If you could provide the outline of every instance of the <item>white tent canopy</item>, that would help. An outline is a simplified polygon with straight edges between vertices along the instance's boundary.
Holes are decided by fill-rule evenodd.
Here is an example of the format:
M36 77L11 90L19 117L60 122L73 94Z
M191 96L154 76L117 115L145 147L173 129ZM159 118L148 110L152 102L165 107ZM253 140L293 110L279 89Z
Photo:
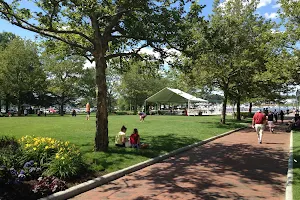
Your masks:
M158 102L163 103L167 102L176 103L197 102L208 102L208 101L194 96L184 92L178 89L175 89L166 87L166 88L163 89L145 100L147 102Z

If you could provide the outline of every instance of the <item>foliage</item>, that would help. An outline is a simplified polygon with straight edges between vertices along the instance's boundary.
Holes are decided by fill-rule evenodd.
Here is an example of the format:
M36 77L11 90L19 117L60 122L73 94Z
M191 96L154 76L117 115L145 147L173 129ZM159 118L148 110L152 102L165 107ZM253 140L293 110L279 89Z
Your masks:
M253 1L246 3L242 0L228 1L220 5L220 0L215 0L214 3L213 13L208 20L206 28L200 27L196 24L190 40L194 40L194 44L184 53L191 59L183 60L184 64L182 70L191 74L191 78L194 79L197 85L221 90L224 95L222 117L222 122L225 123L226 109L227 101L230 100L238 105L247 99L253 98L259 95L265 96L269 93L273 94L283 87L281 83L286 80L287 76L284 69L281 73L277 73L277 67L268 62L278 53L278 46L276 46L276 36L272 31L276 24L256 14L257 2ZM261 90L272 91L265 94L261 94Z
M43 195L49 195L49 194L64 190L67 188L65 182L55 177L41 177L38 179L38 183L34 185L33 192L35 193L39 193Z
M143 106L145 99L154 94L165 87L166 87L167 80L160 75L160 71L161 71L159 63L155 62L140 62L133 60L130 61L131 69L126 72L122 75L121 83L119 91L122 96L127 102L127 104L131 104L134 108L135 111L137 111L139 107Z
M290 73L290 82L295 85L298 85L300 82L300 65L299 67L300 51L299 45L300 37L300 21L299 17L300 9L300 1L282 0L277 1L281 4L281 9L279 11L285 30L284 32L280 34L284 40L284 49L285 51L284 56L280 57L280 64L287 65Z
M6 48L1 52L0 57L0 84L2 89L5 96L10 96L13 101L18 105L19 115L21 110L21 106L24 102L27 96L27 92L38 92L44 89L46 76L41 67L39 59L37 46L32 42L17 38L8 43Z
M13 137L2 136L0 139L0 165L2 165L10 168L14 168L18 169L19 168L23 165L25 158L22 152L19 147L21 147L20 146L15 138Z
M55 176L64 179L76 176L81 171L83 166L82 161L81 155L79 149L74 145L72 145L68 142L64 142L56 140L52 138L44 137L25 136L20 139L20 143L26 157L28 161L31 159L39 162L41 167L45 168L44 175L51 176Z
M115 112L114 113L114 114L119 115L132 115L135 113L131 111L117 111Z
M254 113L245 112L241 112L241 117L242 119L251 118L253 117Z
M73 56L65 57L64 52L57 52L53 50L52 52L44 52L43 59L43 63L44 69L47 74L48 78L47 83L48 81L48 90L51 94L55 96L57 100L57 102L60 106L60 110L63 111L64 105L72 100L75 100L80 94L80 89L79 81L83 72L83 68L85 60L83 57L77 56ZM64 112L60 112L61 116Z

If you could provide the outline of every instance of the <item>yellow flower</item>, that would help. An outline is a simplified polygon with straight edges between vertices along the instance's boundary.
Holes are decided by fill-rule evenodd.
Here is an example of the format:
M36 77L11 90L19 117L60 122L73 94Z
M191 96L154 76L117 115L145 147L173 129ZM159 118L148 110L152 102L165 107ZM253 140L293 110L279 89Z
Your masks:
M68 146L69 142L65 142L65 146Z
M66 158L62 157L61 156L61 160L64 160Z
M57 159L61 158L60 157L58 153L57 153L55 157Z
M45 146L46 151L48 148L49 150L49 146Z
M34 152L37 148L35 147L33 148Z

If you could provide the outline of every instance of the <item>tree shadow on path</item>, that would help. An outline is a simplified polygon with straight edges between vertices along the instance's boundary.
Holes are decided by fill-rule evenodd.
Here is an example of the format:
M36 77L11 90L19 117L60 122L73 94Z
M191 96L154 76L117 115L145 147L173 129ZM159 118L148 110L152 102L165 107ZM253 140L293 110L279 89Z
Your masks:
M177 199L176 194L184 193L193 195L193 199L218 199L222 198L227 199L248 199L246 195L255 195L258 187L265 187L267 184L274 193L269 195L276 197L284 192L284 182L278 178L286 175L287 171L287 153L283 150L269 148L262 146L243 144L230 144L226 145L221 143L214 143L203 147L195 148L189 152L178 155L174 158L166 160L161 165L157 165L150 170L146 175L138 173L131 174L138 180L146 180L153 185L152 190L159 191L164 191L164 193L173 195L172 199ZM150 198L149 196L139 196L134 200L155 199L159 197L154 195ZM260 193L256 193L255 199L266 198ZM242 186L246 190L239 190ZM167 166L162 169L162 165ZM254 187L248 188L253 185Z

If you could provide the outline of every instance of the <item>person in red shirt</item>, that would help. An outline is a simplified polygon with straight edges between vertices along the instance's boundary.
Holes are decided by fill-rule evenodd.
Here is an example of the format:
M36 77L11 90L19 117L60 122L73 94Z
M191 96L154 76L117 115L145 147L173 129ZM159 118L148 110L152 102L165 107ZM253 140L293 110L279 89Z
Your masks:
M130 141L131 147L135 148L139 148L140 144L140 137L138 133L138 129L137 131L136 127L130 137Z
M261 145L262 143L262 137L265 126L266 122L267 123L265 114L260 111L262 110L258 110L254 115L252 121L252 127L255 128L256 132L258 136L258 141Z

